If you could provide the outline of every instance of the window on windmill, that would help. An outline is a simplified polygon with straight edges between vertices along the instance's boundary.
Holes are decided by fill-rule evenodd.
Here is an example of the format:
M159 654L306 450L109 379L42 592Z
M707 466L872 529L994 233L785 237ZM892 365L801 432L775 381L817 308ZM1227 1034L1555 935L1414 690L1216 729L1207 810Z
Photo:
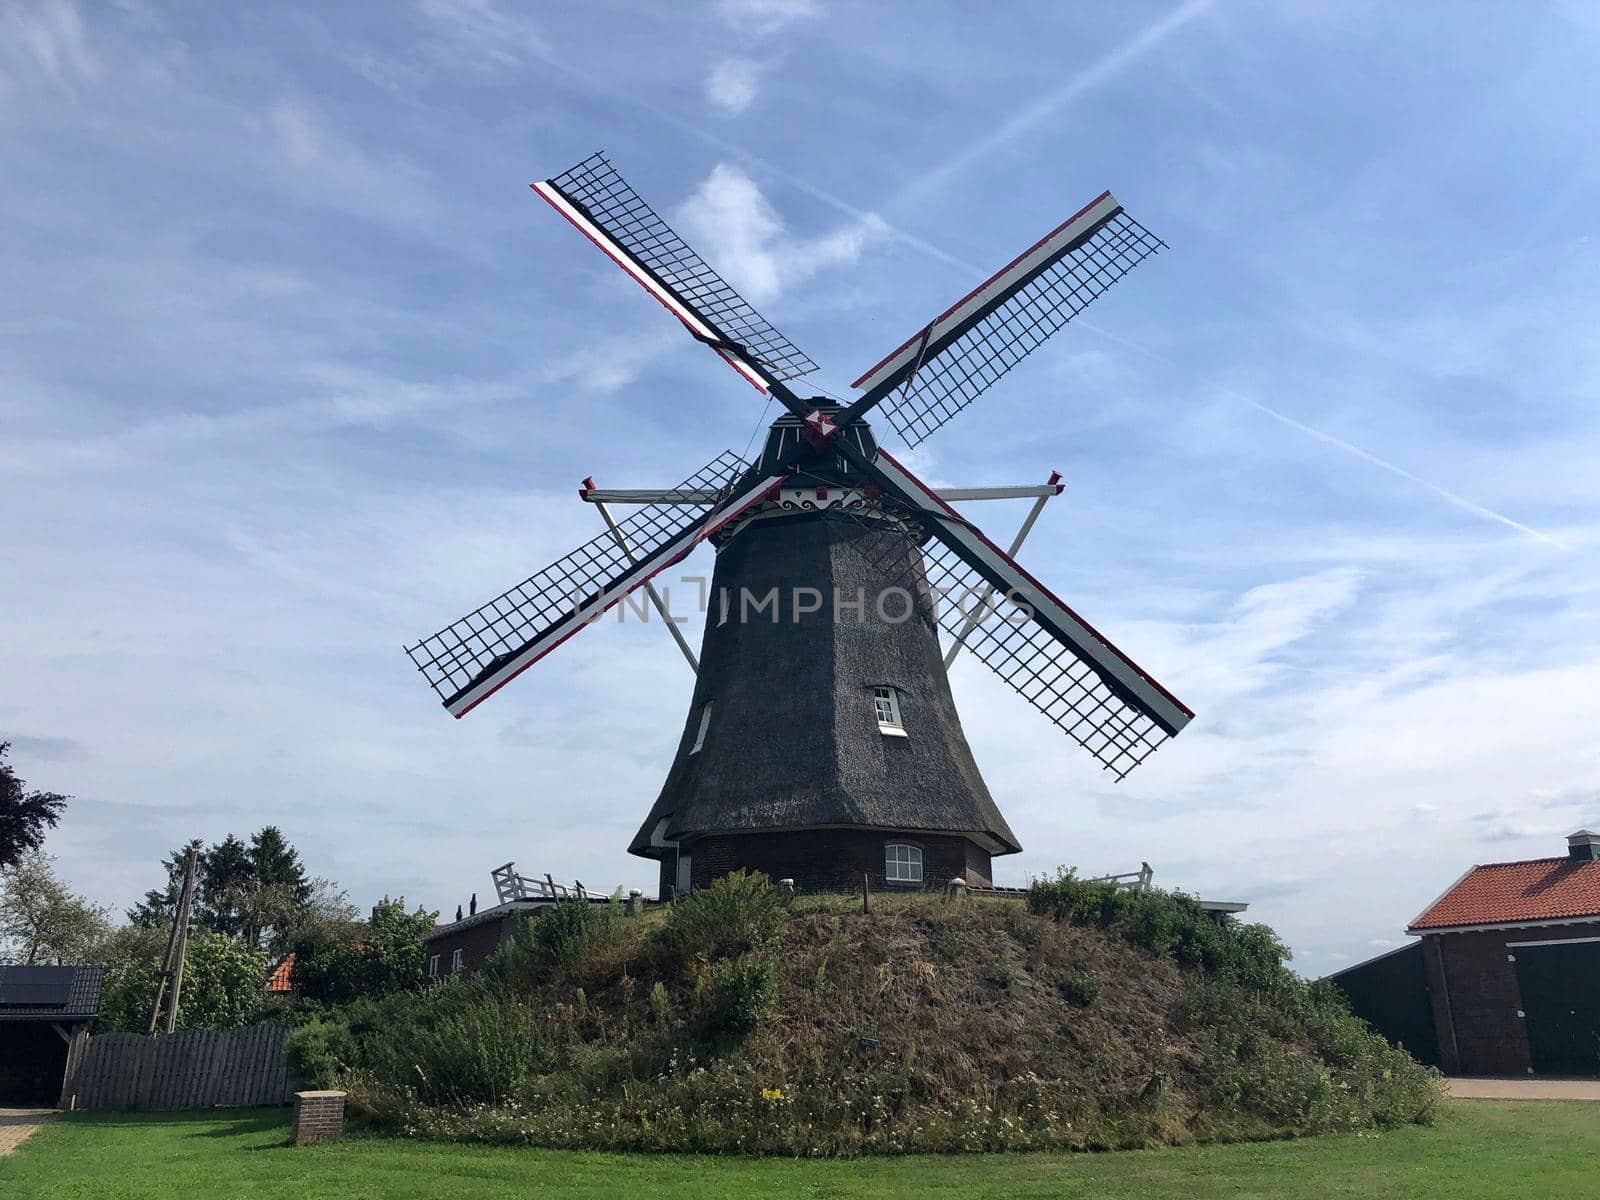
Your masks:
M898 693L895 688L887 686L875 686L872 690L873 705L880 733L896 736L907 736L902 720Z
M452 952L451 963L451 971L458 974L463 968L463 948L457 948Z
M889 844L886 848L886 879L891 882L904 882L921 883L923 878L922 852L920 848L905 844Z
M440 957L437 953L428 957L428 968L427 973L430 978L437 978L439 975Z
M701 715L694 742L689 753L698 753L703 747L707 734L712 713L712 703L708 702L701 711Z

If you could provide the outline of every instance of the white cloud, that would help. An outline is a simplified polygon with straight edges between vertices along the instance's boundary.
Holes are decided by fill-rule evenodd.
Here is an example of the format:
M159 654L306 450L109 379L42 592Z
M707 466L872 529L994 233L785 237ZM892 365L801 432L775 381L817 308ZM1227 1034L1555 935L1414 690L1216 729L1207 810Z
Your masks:
M718 8L724 19L742 31L763 35L769 35L798 20L819 15L822 7L816 0L719 0Z
M0 85L34 79L63 92L72 92L78 82L96 77L100 70L99 58L89 46L83 20L76 5L68 0L45 0L41 2L12 0L0 10Z
M713 65L707 79L706 88L707 99L716 107L725 113L735 115L744 112L756 98L760 65L752 60L743 58L726 58Z
M549 46L534 24L520 14L506 11L490 0L419 0L418 9L432 23L437 35L429 46L432 55L450 67L477 74L488 74L520 66L531 59L547 57Z
M884 224L872 215L830 233L809 239L795 239L753 179L735 164L719 163L679 211L675 220L687 240L694 245L753 303L759 304L777 298L782 292L828 268L855 262L869 245L887 234Z

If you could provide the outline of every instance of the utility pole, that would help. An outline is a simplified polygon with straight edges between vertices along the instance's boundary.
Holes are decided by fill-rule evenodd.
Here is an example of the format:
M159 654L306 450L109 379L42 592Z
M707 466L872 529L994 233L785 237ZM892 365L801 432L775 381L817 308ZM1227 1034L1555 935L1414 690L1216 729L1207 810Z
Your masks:
M155 1035L167 981L171 979L172 987L169 995L165 1027L165 1033L174 1033L180 996L193 896L197 881L198 851L196 846L191 845L186 858L183 882L158 980L148 1031L149 1035Z

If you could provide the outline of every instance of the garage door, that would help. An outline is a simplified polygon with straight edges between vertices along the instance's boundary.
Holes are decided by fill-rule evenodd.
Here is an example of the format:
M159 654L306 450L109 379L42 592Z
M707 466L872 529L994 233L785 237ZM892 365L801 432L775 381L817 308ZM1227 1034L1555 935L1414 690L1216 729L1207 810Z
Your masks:
M1558 942L1511 944L1523 1001L1533 1069L1537 1074L1600 1076L1600 938Z

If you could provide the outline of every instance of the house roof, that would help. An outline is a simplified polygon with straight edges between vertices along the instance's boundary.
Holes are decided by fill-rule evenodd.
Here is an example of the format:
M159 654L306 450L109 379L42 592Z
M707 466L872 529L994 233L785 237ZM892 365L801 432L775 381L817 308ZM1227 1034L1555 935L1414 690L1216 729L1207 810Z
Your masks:
M291 951L275 964L269 972L264 988L265 992L275 994L286 994L292 992L292 974L297 956Z
M1513 924L1600 916L1600 860L1585 861L1564 857L1517 862L1486 864L1474 867L1409 925L1412 933L1470 926Z
M74 965L57 967L0 966L0 1022L23 1021L47 1021L70 1024L92 1020L97 1012L104 970L101 966Z

